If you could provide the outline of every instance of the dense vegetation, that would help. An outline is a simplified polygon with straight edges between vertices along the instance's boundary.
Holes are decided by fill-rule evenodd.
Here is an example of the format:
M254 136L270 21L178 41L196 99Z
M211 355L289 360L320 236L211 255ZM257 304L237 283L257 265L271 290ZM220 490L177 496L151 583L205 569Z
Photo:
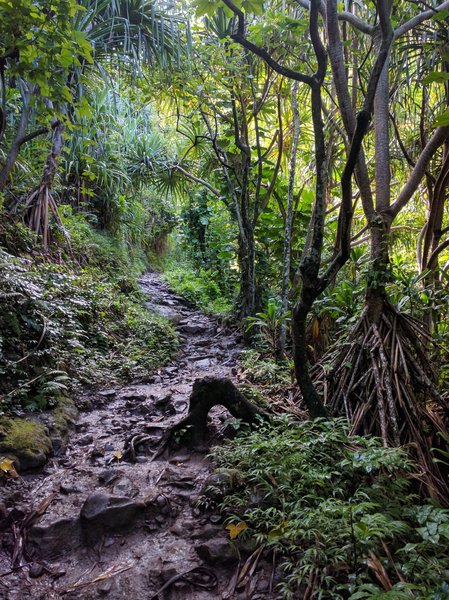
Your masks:
M203 0L171 4L154 0L0 0L0 412L9 417L56 407L61 397L76 396L82 386L146 376L174 354L179 345L171 325L147 310L136 280L147 267L162 269L171 286L199 308L236 323L250 346L244 362L245 375L264 390L266 406L313 420L293 427L282 420L217 452L217 464L238 470L246 487L223 499L223 511L235 506L246 533L284 556L286 597L347 598L444 598L447 593L447 505L449 237L447 201L449 186L449 109L448 2L297 0Z

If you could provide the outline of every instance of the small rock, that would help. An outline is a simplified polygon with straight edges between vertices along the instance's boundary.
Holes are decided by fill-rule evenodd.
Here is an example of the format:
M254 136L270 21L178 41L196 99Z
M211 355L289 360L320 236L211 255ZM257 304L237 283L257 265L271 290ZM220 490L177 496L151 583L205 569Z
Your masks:
M179 367L177 366L170 366L172 367L167 367L165 368L165 372L169 374L174 374L178 372L179 371Z
M163 507L167 505L168 500L167 499L164 495L160 495L156 497L156 502L159 507Z
M214 524L220 523L222 519L221 515L214 514L216 515L211 515L209 518L210 522Z
M104 457L105 453L105 450L103 446L95 446L92 450L90 454L90 458L97 458Z
M181 537L185 534L185 530L181 524L182 523L176 523L170 527L170 533L173 533L173 535L177 535L177 536Z
M113 469L107 469L99 473L98 478L99 482L105 485L109 484L121 476L121 472L117 470Z
M190 531L191 531L195 528L196 524L196 522L192 520L187 519L183 521L182 522L182 526L185 530Z
M111 546L115 543L115 539L112 537L106 537L103 545L104 545L105 548L107 548Z
M104 448L106 452L110 452L115 450L115 446L109 442L105 444Z
M208 359L201 359L203 360L196 361L194 364L195 368L198 369L208 369L211 365L211 361Z
M83 488L80 486L76 484L65 483L61 483L60 486L60 492L65 495L74 494L78 494L83 492Z
M136 390L129 390L121 394L121 398L129 400L140 401L145 401L147 397L146 394L143 393Z
M147 462L148 460L148 458L144 456L136 456L136 463L142 464Z
M160 524L161 524L165 523L166 519L165 515L159 514L155 516L155 521Z
M133 484L131 480L127 477L123 477L117 481L114 485L112 489L112 494L119 496L132 496L133 490Z
M171 401L172 397L172 393L169 393L155 400L155 406L158 408L165 408L167 404Z
M103 390L99 392L99 395L108 398L106 397L111 397L116 395L117 394L117 390L113 389L106 389L108 390Z
M223 530L211 524L206 524L203 528L195 533L192 537L197 539L204 540L209 540L217 537L217 535Z
M78 439L78 444L82 446L86 446L92 443L94 438L92 434L86 434Z
M107 595L111 591L113 583L113 579L111 578L112 579L107 579L99 583L97 587L99 594L103 595Z
M196 546L195 549L199 557L211 566L233 562L238 559L238 554L234 545L226 539L222 538L213 539Z
M191 456L187 453L184 454L176 455L172 457L169 459L169 463L173 464L190 461Z
M30 567L29 568L29 576L32 578L39 578L44 572L44 568L41 564L37 563L31 563Z

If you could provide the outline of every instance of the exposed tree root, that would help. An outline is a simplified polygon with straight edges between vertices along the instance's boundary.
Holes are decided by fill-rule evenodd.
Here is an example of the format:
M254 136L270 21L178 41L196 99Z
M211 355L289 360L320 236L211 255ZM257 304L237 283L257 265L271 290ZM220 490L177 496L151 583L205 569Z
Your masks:
M428 488L428 492L433 498L447 503L449 499L447 477L433 461L432 447L442 444L436 432L445 431L449 409L448 404L438 393L435 374L428 357L429 336L415 319L400 313L390 303L386 304L379 324L371 323L365 311L347 341L336 350L325 355L320 363L314 367L314 380L321 390L330 415L345 415L352 424L352 434L371 434L381 437L385 447L404 445L410 447L421 468L420 479Z
M210 409L217 405L221 405L228 409L231 415L249 424L254 424L257 418L267 419L269 415L248 400L228 378L206 377L195 380L189 400L189 409L187 415L164 433L159 446L153 455L152 461L161 455L173 439L174 434L187 428L191 428L191 443L194 448L204 448L206 444L207 432L207 419ZM134 461L136 456L136 446L148 440L148 435L136 435L129 440L125 448L124 457ZM164 428L162 424L155 424L155 428Z

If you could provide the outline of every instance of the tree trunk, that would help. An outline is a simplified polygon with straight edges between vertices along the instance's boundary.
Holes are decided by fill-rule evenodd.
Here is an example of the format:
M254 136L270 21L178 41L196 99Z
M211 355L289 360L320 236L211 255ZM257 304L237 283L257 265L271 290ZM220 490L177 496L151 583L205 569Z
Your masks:
M238 238L239 248L238 254L240 270L240 289L238 301L238 315L239 319L243 320L249 316L254 316L256 309L256 285L255 262L255 247L254 232L251 225L247 224L244 238L240 233Z
M326 417L327 413L322 400L312 380L310 373L310 368L307 349L307 334L306 329L307 317L310 311L311 305L307 305L301 301L295 305L293 312L292 327L293 351L296 379L305 403L308 409L311 418L322 417Z
M283 264L283 272L281 296L281 312L283 315L287 312L288 306L288 296L290 280L291 258L291 246L293 223L293 207L296 161L300 130L299 115L297 96L298 83L294 82L292 88L292 106L294 121L294 131L291 155L289 169L289 180L285 229ZM278 353L282 356L285 351L287 327L284 319L280 328Z
M22 145L22 140L25 136L25 134L28 124L30 116L30 93L27 89L22 92L22 102L23 100L22 110L17 130L13 142L12 142L7 156L5 162L0 170L0 192L4 189L8 182L10 176L15 164Z
M373 323L378 324L382 316L384 306L386 299L386 286L388 282L389 274L389 262L388 249L390 225L389 221L378 216L371 224L370 230L371 246L370 268L368 276L365 300L368 314L368 320Z

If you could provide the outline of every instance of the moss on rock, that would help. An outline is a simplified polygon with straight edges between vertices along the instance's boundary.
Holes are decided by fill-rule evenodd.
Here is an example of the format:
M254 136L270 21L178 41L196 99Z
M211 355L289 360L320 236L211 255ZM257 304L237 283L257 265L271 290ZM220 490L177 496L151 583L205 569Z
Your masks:
M14 460L17 470L25 471L42 467L46 462L48 456L52 451L52 444L48 429L43 424L31 419L25 419L2 417L0 421L0 454L9 457Z

